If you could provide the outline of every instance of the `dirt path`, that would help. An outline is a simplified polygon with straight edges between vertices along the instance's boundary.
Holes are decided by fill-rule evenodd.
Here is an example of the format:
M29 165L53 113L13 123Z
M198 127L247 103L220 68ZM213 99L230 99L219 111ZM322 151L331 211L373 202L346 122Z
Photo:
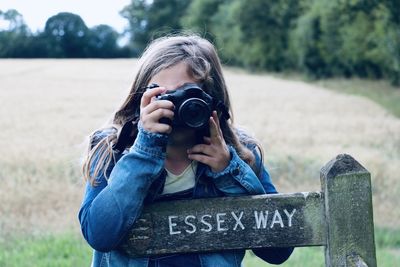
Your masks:
M81 201L83 186L79 172L79 160L84 150L84 136L97 127L101 126L119 104L130 86L136 66L134 60L0 60L0 104L1 120L0 147L7 152L0 155L0 214L7 214L0 219L0 233L15 229L36 230L45 229L60 230L70 227L78 229L76 214ZM251 75L238 71L226 69L225 74L231 93L236 122L248 129L260 140L264 148L266 161L278 189L283 192L319 190L319 168L339 153L349 153L372 173L374 195L375 221L380 225L400 227L400 211L397 207L400 190L399 176L400 160L400 120L392 116L376 104L364 98L344 95L303 83L283 80L264 75Z

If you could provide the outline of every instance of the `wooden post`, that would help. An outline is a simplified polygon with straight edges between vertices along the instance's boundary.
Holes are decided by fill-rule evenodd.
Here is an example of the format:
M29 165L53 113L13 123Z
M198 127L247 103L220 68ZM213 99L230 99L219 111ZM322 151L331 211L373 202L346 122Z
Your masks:
M376 259L374 237L374 230L372 204L372 199L370 173L353 158L348 154L339 155L324 166L321 171L321 183L325 201L326 233L326 239L325 256L326 266L366 266L373 267L377 266ZM364 264L359 265L360 262Z
M321 171L322 192L306 192L300 193L217 198L161 202L147 205L120 247L131 257L146 257L152 255L176 253L216 251L230 249L245 249L267 247L306 246L325 246L325 264L330 267L344 266L365 267L376 267L371 188L370 173L349 155L339 155L323 167Z

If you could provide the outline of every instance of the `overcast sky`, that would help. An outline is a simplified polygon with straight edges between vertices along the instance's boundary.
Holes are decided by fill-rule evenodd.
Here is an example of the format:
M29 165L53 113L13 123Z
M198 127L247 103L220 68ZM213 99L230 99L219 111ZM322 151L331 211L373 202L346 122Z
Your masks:
M48 18L60 12L70 12L79 15L84 21L89 28L100 24L106 24L111 26L118 31L121 32L127 23L127 20L123 18L119 15L119 11L125 6L129 4L131 0L0 0L0 10L5 11L9 9L15 9L20 13L21 13L26 23L32 32L41 31L44 29L45 23ZM0 30L5 25L0 23Z

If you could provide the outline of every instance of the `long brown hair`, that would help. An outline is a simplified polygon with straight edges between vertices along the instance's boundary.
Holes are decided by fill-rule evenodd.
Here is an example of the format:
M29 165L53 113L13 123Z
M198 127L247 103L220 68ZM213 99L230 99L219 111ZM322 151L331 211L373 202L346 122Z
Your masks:
M254 164L255 160L253 153L240 142L237 132L233 125L233 116L228 92L222 72L221 63L214 47L210 42L196 35L188 36L174 36L164 37L154 40L147 48L138 62L139 68L129 94L122 105L115 113L111 122L108 126L93 133L90 138L90 144L86 158L83 165L83 176L94 185L95 183L95 178L102 173L107 177L106 171L115 159L115 154L112 148L118 140L123 124L132 122L134 125L131 135L132 142L127 147L132 145L137 133L137 124L139 117L141 96L152 77L161 71L175 65L180 62L185 62L188 67L189 73L197 82L202 84L205 91L214 98L223 102L229 111L231 119L227 121L225 120L220 120L220 126L226 143L233 146L236 150L239 156L255 170L260 168ZM247 137L245 142L257 143L252 139Z

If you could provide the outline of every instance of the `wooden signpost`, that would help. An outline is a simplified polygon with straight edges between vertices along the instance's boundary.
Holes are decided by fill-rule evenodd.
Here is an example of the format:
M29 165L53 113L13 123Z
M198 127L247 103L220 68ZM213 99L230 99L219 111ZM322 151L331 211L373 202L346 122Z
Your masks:
M144 208L141 216L136 222L122 248L132 257L139 257L173 253L200 252L230 249L246 249L266 247L311 246L325 246L325 258L326 266L376 266L370 173L349 155L339 155L321 169L321 192L305 192L289 194L280 194L173 201L153 204Z

